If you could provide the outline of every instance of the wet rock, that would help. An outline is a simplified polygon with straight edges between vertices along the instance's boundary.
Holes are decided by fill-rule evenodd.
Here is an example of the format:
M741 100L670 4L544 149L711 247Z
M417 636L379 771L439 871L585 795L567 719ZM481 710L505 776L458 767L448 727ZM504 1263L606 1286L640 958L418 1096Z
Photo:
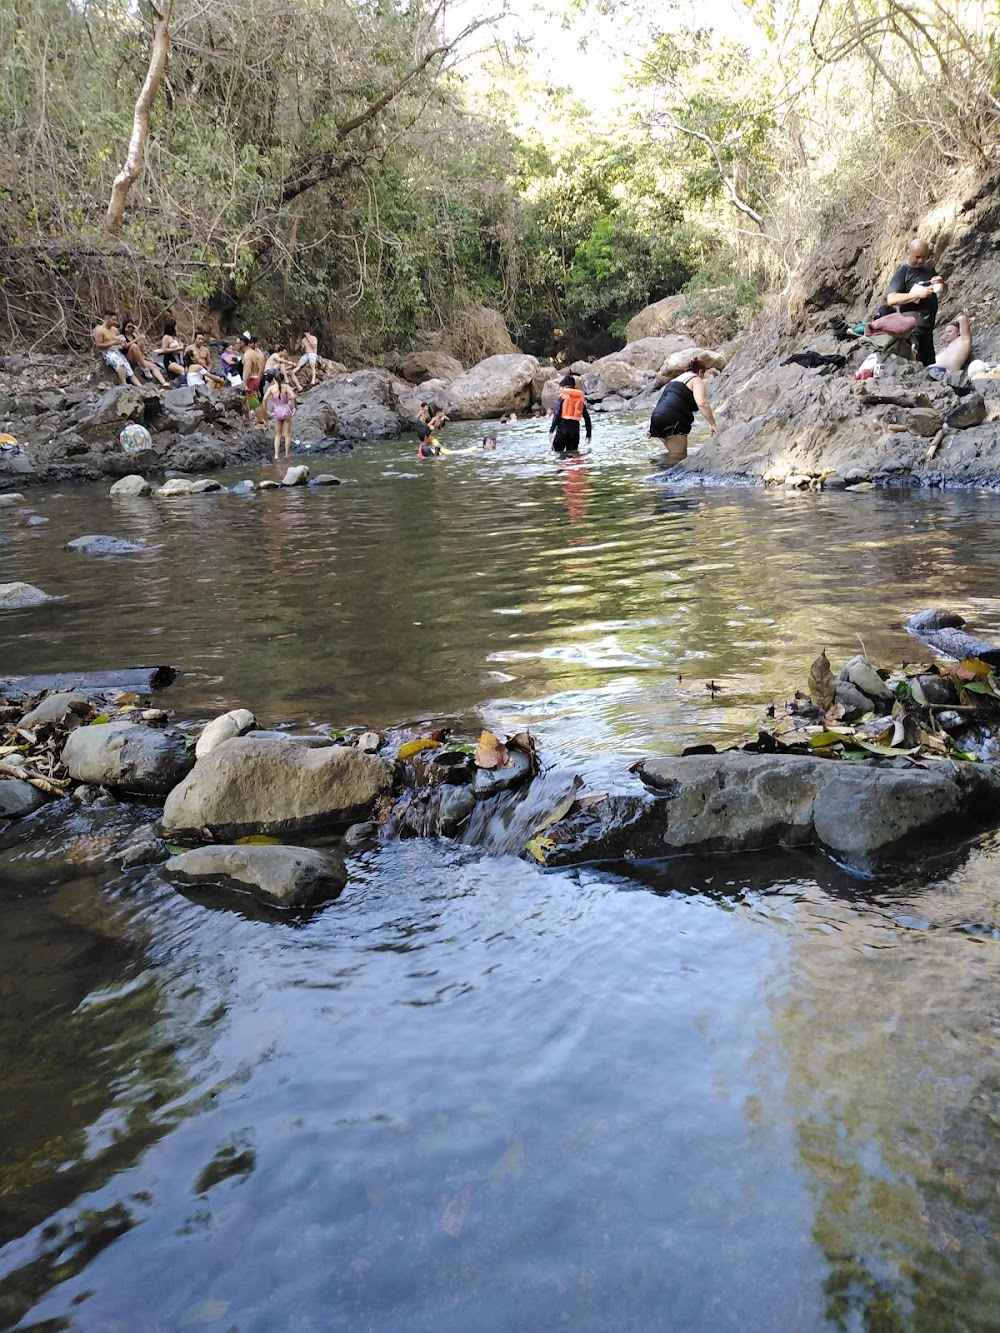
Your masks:
M354 850L361 850L374 844L378 836L378 826L372 822L364 822L351 825L344 833L342 842L345 849Z
M974 393L965 397L959 405L949 413L946 419L947 426L952 429L964 429L982 424L987 419L987 407L982 394Z
M472 760L472 756L461 751L437 751L428 759L428 768L431 775L435 780L444 784L459 785L471 783L476 772Z
M968 726L967 716L956 711L946 709L937 714L936 719L939 726L950 734L958 733Z
M310 474L309 468L304 465L298 465L287 468L281 482L282 486L290 487L300 485L304 485L308 482Z
M919 637L936 652L945 657L957 661L977 658L993 666L1000 666L1000 646L952 628L943 628L921 632Z
M943 608L929 608L916 613L910 617L905 626L908 632L917 635L925 631L947 628L963 628L967 622L959 613Z
M193 770L168 794L163 817L164 828L175 830L199 830L207 826L229 837L257 832L270 833L353 822L369 813L377 799L391 788L392 770L377 757L360 754L351 747L328 745L316 749L284 739L276 740L253 733L223 742L197 762Z
M25 498L23 494L14 492L0 494L0 506L11 506L25 502Z
M21 719L20 726L30 729L45 723L71 723L77 726L89 711L90 701L83 695L72 692L56 692L48 695L32 710Z
M0 584L0 610L7 609L20 609L38 606L46 602L54 600L51 596L35 586L22 582Z
M183 477L174 477L167 480L164 484L153 492L154 497L158 499L168 499L186 497L192 494L193 484L191 480Z
M540 363L532 356L517 354L490 356L456 379L448 388L447 411L454 420L473 420L498 417L508 411L525 412L530 408L532 384Z
M891 693L885 683L863 655L851 657L838 674L838 680L849 682L871 699L887 699L891 697Z
M377 753L383 743L383 739L379 732L373 731L367 731L362 733L357 737L356 744L356 748L362 753L368 753L372 754Z
M246 479L235 484L231 489L232 494L244 495L254 493L257 489L257 485L250 479Z
M510 790L520 785L530 776L533 766L531 758L520 751L511 750L508 763L504 768L490 769L477 769L473 780L472 789L477 800L485 800L501 791Z
M400 826L400 834L421 837L454 836L469 818L476 806L476 798L470 786L440 786L421 796L414 796L407 807Z
M848 485L854 485L870 480L870 475L867 470L859 468L850 468L844 473L845 479Z
M22 817L34 812L47 802L47 796L28 782L17 779L0 779L0 817L9 819Z
M262 480L259 484L258 488L260 491L273 490L281 490L281 484L272 480Z
M922 701L934 705L941 705L954 704L958 702L957 693L953 682L945 677L934 674L923 674L911 680L911 687L919 701L922 694Z
M874 491L874 486L872 482L868 481L849 484L845 489L854 493Z
M836 683L835 694L835 702L845 708L845 721L855 721L866 713L872 711L874 705L872 700L859 689L847 681L841 681Z
M101 534L88 534L72 540L66 544L64 549L71 552L95 555L114 555L138 552L145 549L145 540L134 541Z
M322 473L311 479L308 483L310 487L337 486L342 484L340 479L331 474Z
M1000 768L994 765L941 765L931 769L883 767L881 761L846 763L807 756L727 754L656 760L646 763L642 779L658 794L644 797L610 796L584 810L577 810L553 827L556 845L547 857L549 864L569 864L585 860L668 855L673 852L738 852L778 845L815 845L856 868L866 870L898 860L944 835L953 839L993 818L1000 789Z
M148 496L152 490L151 484L138 474L131 474L114 483L110 489L110 496L115 497L127 497Z
M329 735L312 732L304 733L298 733L276 730L256 729L253 733L255 738L283 742L313 749L330 747L335 743Z
M181 735L129 721L118 721L81 727L70 733L62 753L62 760L74 781L103 786L114 792L159 795L168 793L191 767L195 757L187 748Z
M50 520L46 517L36 515L28 518L26 526L31 527L35 527L47 524Z
M157 836L154 828L149 825L140 829L115 851L115 858L122 869L132 868L160 863L168 858L170 854L164 841Z
M199 759L208 754L222 742L243 735L256 728L257 722L252 712L246 709L231 710L209 722L201 732L195 748L195 756Z
M847 483L845 478L836 473L823 478L822 487L826 490L837 491L846 489Z
M200 479L193 482L191 486L191 494L201 494L221 491L223 489L222 484L213 479Z
M175 667L163 665L154 667L125 668L111 671L69 671L12 676L0 680L0 698L23 700L47 693L78 690L89 695L106 691L127 691L144 694L161 690L172 684L178 673Z
M388 373L380 370L364 370L341 375L318 384L304 395L295 418L295 433L304 442L314 444L327 437L337 437L351 441L398 437L407 422Z
M91 804L100 793L100 788L92 784L80 784L72 790L71 795L72 799L77 802L84 805Z
M172 857L166 864L166 872L191 879L233 881L251 892L254 897L272 905L285 908L304 907L335 898L347 882L346 871L341 860L315 850L297 847L218 844L194 849Z

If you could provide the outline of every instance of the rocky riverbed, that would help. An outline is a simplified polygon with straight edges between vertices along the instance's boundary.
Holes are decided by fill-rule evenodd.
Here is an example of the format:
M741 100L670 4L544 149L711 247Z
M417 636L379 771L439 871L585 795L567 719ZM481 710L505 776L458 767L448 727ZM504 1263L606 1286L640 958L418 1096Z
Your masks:
M776 847L814 848L861 874L881 874L931 852L955 851L971 834L998 826L1000 687L993 673L1000 649L967 633L958 616L934 610L910 622L927 662L879 671L860 653L834 674L824 653L811 665L807 686L781 707L772 705L757 737L724 750L700 745L676 757L641 760L597 784L539 753L532 735L456 737L444 731L263 728L248 709L234 709L206 723L175 717L161 694L176 674L167 667L100 676L14 677L0 683L0 819L11 825L33 818L90 817L97 857L124 867L161 864L163 878L180 886L192 882L250 895L275 908L305 908L337 896L347 881L345 853L392 839L430 836L453 839L492 854L516 854L553 867L589 862L617 864L695 853L740 854ZM98 838L110 808L116 810L113 838Z

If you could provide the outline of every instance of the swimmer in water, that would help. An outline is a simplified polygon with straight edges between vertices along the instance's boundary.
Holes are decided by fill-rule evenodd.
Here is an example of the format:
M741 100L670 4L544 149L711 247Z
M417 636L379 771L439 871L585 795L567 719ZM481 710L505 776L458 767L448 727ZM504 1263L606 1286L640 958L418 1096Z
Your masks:
M427 426L423 425L418 431L418 438L419 442L417 455L418 459L426 459L438 457L442 452L440 444L432 434Z
M488 451L497 450L497 440L495 436L486 436L482 442L482 449Z

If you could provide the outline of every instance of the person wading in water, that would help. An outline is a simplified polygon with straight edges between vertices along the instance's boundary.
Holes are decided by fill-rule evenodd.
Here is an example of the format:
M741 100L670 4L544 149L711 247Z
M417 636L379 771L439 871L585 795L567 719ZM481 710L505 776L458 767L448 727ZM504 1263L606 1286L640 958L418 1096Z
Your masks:
M585 424L587 442L591 442L592 426L583 391L576 387L576 381L573 375L567 374L560 383L560 395L556 403L549 432L553 449L558 453L579 451L581 418Z
M649 425L649 436L663 441L669 462L673 464L681 461L687 456L688 439L696 411L700 411L710 427L713 436L717 434L718 427L708 401L704 381L707 365L699 358L695 357L686 370L666 385L653 411Z

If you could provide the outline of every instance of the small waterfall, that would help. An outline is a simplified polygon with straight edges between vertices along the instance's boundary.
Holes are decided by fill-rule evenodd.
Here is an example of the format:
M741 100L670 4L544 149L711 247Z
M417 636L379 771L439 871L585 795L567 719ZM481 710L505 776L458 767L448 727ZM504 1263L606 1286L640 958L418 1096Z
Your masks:
M476 803L461 838L465 844L477 846L492 855L521 854L528 842L569 809L583 785L581 777L565 770L553 769L538 776L515 791L503 791Z

